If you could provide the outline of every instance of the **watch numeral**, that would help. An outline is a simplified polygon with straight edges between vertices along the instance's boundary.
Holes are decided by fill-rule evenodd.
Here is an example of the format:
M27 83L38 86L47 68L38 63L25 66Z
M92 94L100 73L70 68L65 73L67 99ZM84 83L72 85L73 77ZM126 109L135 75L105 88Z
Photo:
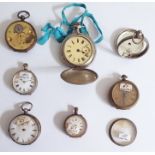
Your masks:
M30 135L34 138L36 137L34 135Z
M83 60L81 61L85 61L85 58L84 57L80 58Z
M84 40L82 40L81 43L84 44Z
M14 137L16 134L17 133L14 133L10 134Z
M73 40L72 39L72 44L74 44Z

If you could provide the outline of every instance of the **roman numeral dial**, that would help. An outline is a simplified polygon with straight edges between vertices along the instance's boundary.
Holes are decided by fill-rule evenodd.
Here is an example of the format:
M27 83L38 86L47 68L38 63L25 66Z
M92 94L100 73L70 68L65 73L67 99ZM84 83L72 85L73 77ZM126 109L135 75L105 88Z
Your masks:
M13 87L15 91L23 95L30 94L34 91L37 85L37 80L36 76L32 72L25 69L23 70L22 70L16 73L13 78Z
M92 46L93 46L91 41L85 37L81 36L74 36L70 37L65 43L64 46L64 56L67 60L70 63L74 65L84 65L94 56L93 54L94 50Z
M38 120L33 116L29 115L22 114L20 115L15 117L11 122L9 128L9 133L11 137L16 143L24 145L30 144L35 141L38 137L40 133L40 124Z

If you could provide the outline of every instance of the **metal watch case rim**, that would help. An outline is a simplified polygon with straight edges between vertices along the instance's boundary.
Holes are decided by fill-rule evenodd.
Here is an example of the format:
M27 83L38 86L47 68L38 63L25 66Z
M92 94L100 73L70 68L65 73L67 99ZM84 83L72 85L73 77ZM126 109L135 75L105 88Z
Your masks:
M36 141L40 135L41 133L41 125L39 119L38 121L38 117L37 119L34 115L27 113L24 113L17 115L11 119L10 123L9 124L8 131L9 135L14 142L21 145L30 145ZM37 137L32 141L33 142L23 144L21 143L16 142L12 137L10 131L10 126L13 120L20 116L24 116L23 115L29 116L30 117L35 121L37 125L39 130L38 131Z
M5 32L5 40L8 46L15 52L19 52L23 53L27 52L32 49L35 45L37 41L37 34L35 29L32 24L31 24L28 22L24 20L17 20L13 22L8 25ZM35 35L34 38L34 43L28 48L23 50L21 49L16 49L11 46L7 40L7 32L9 28L12 24L18 23L19 22L24 22L29 25L32 29Z

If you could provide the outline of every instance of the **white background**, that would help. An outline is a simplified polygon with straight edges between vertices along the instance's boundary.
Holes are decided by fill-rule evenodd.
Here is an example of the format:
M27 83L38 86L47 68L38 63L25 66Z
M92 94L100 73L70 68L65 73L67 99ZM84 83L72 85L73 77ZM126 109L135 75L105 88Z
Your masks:
M1 3L0 6L0 90L0 151L155 151L154 143L155 133L155 103L154 99L155 79L154 69L155 63L155 35L154 31L155 27L154 17L155 13L155 3L87 3L88 10L93 13L104 33L104 41L97 45L97 55L93 63L89 67L97 72L99 76L98 80L92 84L80 86L68 84L60 78L60 74L66 67L61 63L59 58L60 44L51 39L43 46L37 45L30 51L25 54L16 53L7 47L4 37L5 30L8 24L17 19L15 14L22 9L27 10L31 13L31 17L27 20L36 28L38 36L41 36L40 28L48 22L58 25L60 21L62 7L68 3ZM42 127L42 133L36 142L29 146L21 146L13 142L9 137L7 133L9 121L15 116L21 112L18 106L22 101L30 101L35 105L30 114L34 115L40 120ZM143 30L144 35L148 38L150 44L150 48L147 54L141 58L134 60L125 59L118 56L112 47L113 39L117 31L125 27ZM119 78L121 74L125 74L138 86L140 93L140 98L136 106L129 110L122 111L110 106L108 99L108 93L110 88ZM110 139L108 135L108 129L111 121L121 117L125 117L130 119L136 124L138 132L137 138L132 145L125 147L121 147L114 144ZM39 83L36 91L30 96L21 96L14 92L11 87L11 79L14 73L21 68L23 62L27 62L32 70L38 78ZM65 117L72 113L72 106L78 106L81 114L87 119L88 125L87 133L81 138L77 139L70 138L64 133L62 128ZM73 14L80 11L76 9Z

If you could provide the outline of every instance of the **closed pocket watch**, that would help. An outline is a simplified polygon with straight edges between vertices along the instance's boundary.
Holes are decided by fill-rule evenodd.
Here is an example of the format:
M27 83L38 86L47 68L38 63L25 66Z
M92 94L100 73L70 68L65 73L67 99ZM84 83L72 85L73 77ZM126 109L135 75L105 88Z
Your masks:
M125 30L119 34L116 40L116 48L118 52L119 55L123 57L130 58L136 58L140 57L146 53L149 47L149 44L146 38L145 38L143 33L141 32L143 31L138 30L138 31L134 29L127 29Z
M12 119L9 125L9 129L8 129L10 137L11 137L13 141L19 144L23 145L27 145L31 144L35 141L36 141L39 136L41 132L41 126L39 120L34 116L27 113L30 111L31 111L33 104L29 102L26 102L22 104L21 109L24 113L16 116Z
M126 146L134 142L135 139L137 135L137 129L135 125L131 120L125 118L122 118L115 120L112 124L110 128L109 133L111 140L116 144L120 146Z
M112 100L114 104L114 106L120 109L127 109L131 107L136 104L137 101L139 97L139 92L137 87L133 82L126 80L127 76L126 75L122 75L122 79L114 84L112 88L111 93Z
M76 106L74 109L74 113L67 117L64 123L64 129L67 135L69 135L69 136L74 138L83 136L85 133L87 129L87 124L86 120L82 115L78 114L78 109Z
M77 24L76 24L74 25L73 26L73 33L70 35L63 41L62 46L62 51L63 57L67 65L71 66L73 68L63 71L61 74L62 79L67 82L74 84L86 84L94 81L97 79L97 75L94 71L84 68L87 66L92 62L95 56L96 52L95 46L93 42L89 36L81 33L80 32L81 25Z
M8 45L11 48L15 51L22 52L26 52L30 50L35 44L37 40L37 37L36 32L33 26L29 23L24 20L30 17L30 13L27 11L20 11L19 13L18 11L17 17L21 20L18 20L10 24L7 28L5 34L5 38Z
M31 95L33 93L37 86L38 81L35 75L32 71L28 70L28 64L24 63L23 66L25 68L15 73L14 77L13 75L12 83L13 89L18 93L22 95Z

